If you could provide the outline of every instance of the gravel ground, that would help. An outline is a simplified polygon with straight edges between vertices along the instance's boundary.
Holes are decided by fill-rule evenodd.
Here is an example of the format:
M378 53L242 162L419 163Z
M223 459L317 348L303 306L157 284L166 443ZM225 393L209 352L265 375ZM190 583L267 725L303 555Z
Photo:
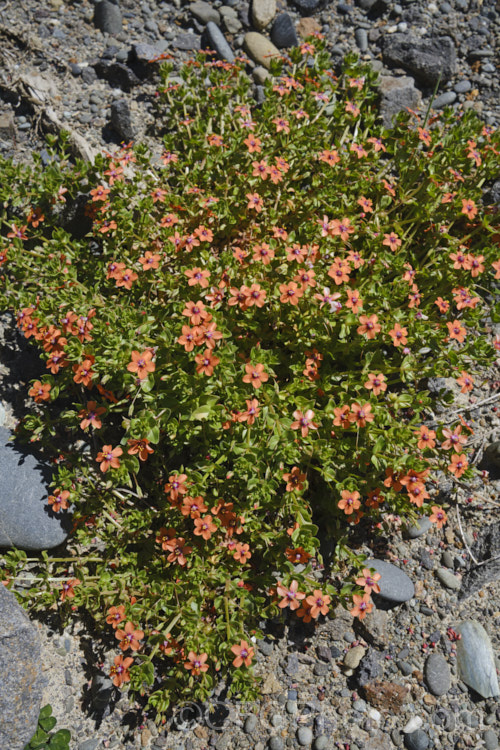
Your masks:
M399 518L387 518L383 545L359 550L401 566L415 584L415 596L408 602L390 607L379 598L373 614L360 624L342 609L315 628L291 621L269 623L266 640L259 645L256 668L263 678L263 698L251 706L225 700L223 684L214 694L212 706L179 706L161 732L138 704L132 705L110 687L106 677L115 648L95 638L88 623L79 622L62 633L48 616L35 620L43 643L44 703L51 703L59 726L72 730L71 750L97 750L101 748L146 748L180 750L243 748L280 750L299 747L386 750L399 746L410 748L497 748L500 729L500 699L481 699L458 678L453 637L447 629L468 618L481 622L489 634L500 668L500 566L494 561L479 568L482 577L475 579L469 569L484 557L484 528L500 523L499 481L492 475L458 488L461 511L451 510L449 524L441 532L433 528L416 539L405 539ZM187 60L200 44L205 21L215 18L234 52L239 52L246 32L253 29L248 3L237 0L210 3L120 1L121 27L114 35L101 32L94 23L94 3L84 0L0 0L0 154L28 162L33 152L44 149L42 111L50 107L57 121L72 129L87 149L109 150L122 139L117 127L116 102L127 103L134 138L155 149L154 78L136 78L128 64L133 44L150 44L159 52L172 52L176 66ZM288 13L299 34L316 29L324 34L335 60L353 49L384 75L400 76L406 71L387 67L386 43L396 34L410 35L418 40L436 36L450 36L457 54L456 70L441 87L436 105L447 101L458 109L474 108L489 125L500 125L500 84L498 76L500 13L494 3L459 0L440 2L373 0L322 4L314 0L278 1L276 13ZM28 381L36 375L36 362L23 352L3 317L0 340L0 422L11 428L27 405L24 398ZM484 447L500 438L499 401L480 402L498 395L498 369L486 373L472 396L459 394L454 405L441 411L440 420L458 408L474 427L475 462L480 461ZM451 670L450 688L442 695L433 695L423 675L428 653L443 654ZM401 706L389 694L383 703L370 704L362 685L374 678L408 689ZM45 81L44 99L35 99L25 84L41 74ZM456 577L456 589L443 584L435 571L444 567ZM444 503L452 489L444 479L434 491ZM433 91L416 80L425 107ZM500 555L500 548L487 548L488 556Z

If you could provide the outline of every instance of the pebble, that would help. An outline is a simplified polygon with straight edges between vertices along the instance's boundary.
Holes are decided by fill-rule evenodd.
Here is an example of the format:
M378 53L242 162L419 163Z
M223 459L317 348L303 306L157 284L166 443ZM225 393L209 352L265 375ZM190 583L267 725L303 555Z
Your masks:
M425 516L418 519L416 523L408 526L405 530L405 534L407 538L411 539L415 539L421 536L431 529L432 524L428 517Z
M461 623L454 628L462 637L457 643L457 664L461 679L484 698L496 697L500 694L494 656L489 636L482 625L478 621L470 620Z
M280 13L275 19L272 26L270 34L272 42L279 48L287 48L299 45L297 34L292 20L288 13Z
M252 0L251 7L251 16L253 27L259 31L263 30L269 25L276 15L276 0Z
M368 36L366 30L363 28L356 28L355 33L355 40L358 47L361 52L366 52L368 49Z
M257 32L248 32L244 38L243 46L248 55L257 63L269 69L270 65L270 60L272 56L280 57L280 53L277 47L263 35Z
M119 7L115 4L107 0L103 0L95 5L94 14L94 25L103 32L113 35L121 34L122 28L122 16Z
M380 592L377 596L392 602L398 603L407 601L413 598L414 594L414 586L411 580L401 569L390 563L375 559L368 559L365 563L365 567L370 568L374 568L376 572L380 573L381 579L377 582L380 587Z
M418 716L413 716L407 723L403 728L402 732L406 734L412 733L421 728L423 724L423 719Z
M436 97L433 102L433 107L436 109L442 109L447 106L449 106L455 102L457 98L457 94L453 91L448 91Z
M205 24L212 22L218 25L220 24L220 14L211 4L202 0L195 0L195 2L189 5L189 9L196 19L202 23Z
M292 0L294 4L301 14L308 16L313 14L320 4L320 0Z
M270 738L269 743L269 749L272 750L284 750L285 745L284 741L281 737L277 736L274 736Z
M436 574L440 582L446 587L453 590L458 590L461 586L461 579L458 578L446 568L437 568Z
M346 667L350 669L356 669L364 656L367 650L362 646L356 646L348 651L347 652L344 657L343 662Z
M457 82L454 87L454 91L459 94L469 92L472 87L472 83L468 80L463 80L458 82Z
M431 653L427 658L424 667L424 677L429 690L434 696L441 696L448 692L451 686L451 676L450 669L446 660L440 653Z
M499 746L498 736L492 729L488 729L483 733L482 737L485 744L486 750L496 750Z
M313 734L312 730L308 727L300 727L297 731L297 740L300 746L307 746L311 744L313 739Z
M258 718L253 713L246 718L244 725L244 732L248 734L252 734L257 727L258 723Z
M313 750L327 750L330 744L330 742L329 738L325 735L321 735L314 740L313 746Z
M442 564L446 567L451 569L454 568L454 559L452 554L447 550L445 551L444 551L441 558Z
M206 24L205 35L206 33L209 48L214 49L217 53L220 59L225 60L228 62L233 63L235 58L233 51L222 33L218 27L214 22L210 21Z
M404 736L404 743L407 750L426 750L429 746L429 737L423 730L419 729L415 731Z

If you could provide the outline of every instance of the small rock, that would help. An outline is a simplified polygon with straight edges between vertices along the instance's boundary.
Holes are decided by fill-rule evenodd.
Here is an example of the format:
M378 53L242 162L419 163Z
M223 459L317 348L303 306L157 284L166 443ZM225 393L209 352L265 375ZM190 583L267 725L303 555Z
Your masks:
M379 85L380 101L379 110L385 127L391 127L393 117L406 108L417 110L421 102L421 96L419 91L415 87L413 78L405 76L397 78L390 76L381 76Z
M330 662L332 658L331 649L323 644L317 645L316 651L318 658L325 662Z
M269 749L272 750L284 750L285 745L283 739L278 736L274 736L269 739Z
M281 692L281 683L277 678L274 672L270 671L268 674L263 683L261 691L263 695L268 695Z
M419 729L414 732L405 735L404 740L405 747L409 750L426 750L429 746L429 737L423 730Z
M364 656L367 650L362 646L357 646L353 648L348 650L344 657L343 662L346 667L350 669L356 669Z
M405 536L410 539L414 539L418 538L424 534L432 528L432 524L428 517L425 516L418 519L416 523L406 527L405 532Z
M431 653L427 658L424 667L424 677L429 690L433 695L438 696L444 695L450 689L451 683L451 678L450 669L446 660L440 653Z
M461 579L458 578L446 568L437 568L436 574L439 580L444 586L453 590L458 590L461 586Z
M177 49L189 51L194 50L200 49L200 41L199 37L194 34L190 33L181 33L174 38L171 45Z
M293 3L297 9L301 14L305 16L309 16L313 14L320 6L321 0L293 0Z
M297 731L297 740L300 746L307 746L311 744L313 739L313 734L312 730L308 727L300 727Z
M258 718L255 714L251 714L246 718L243 729L246 734L252 734L257 727L258 723Z
M366 699L373 707L390 711L398 714L407 696L407 688L395 683L376 680L376 681L367 684L363 687Z
M94 25L103 32L113 35L121 34L122 29L122 18L120 10L118 6L112 3L107 0L103 0L95 5L94 14Z
M387 644L387 629L389 618L388 613L381 609L373 609L368 617L356 624L357 632L361 633L366 641L374 646L382 648Z
M408 662L404 660L397 660L396 665L401 672L404 676L408 676L412 673L413 669L413 666Z
M484 740L486 750L496 750L499 746L498 738L496 733L491 729L487 729L483 734L483 742Z
M313 750L327 750L330 744L330 742L329 738L325 735L321 735L315 739L313 746Z
M301 36L299 37L305 38L315 33L321 33L322 27L320 23L316 19L307 17L300 19L297 25L297 33Z
M31 739L35 733L42 701L43 681L41 667L41 646L39 634L16 599L13 593L0 584L0 673L2 677L0 684L0 709L1 713L0 732L0 747L11 750L23 748Z
M101 743L99 738L90 738L78 744L78 750L97 750L97 749Z
M189 9L196 19L203 24L207 24L210 22L220 25L220 14L211 4L202 0L195 0L195 2L189 5Z
M270 65L270 61L273 56L279 57L280 53L273 43L260 33L256 32L248 32L245 36L243 46L248 55L256 62L269 70Z
M21 549L30 550L52 549L65 541L71 527L70 515L64 511L57 516L48 510L49 485L52 478L50 469L39 462L27 449L9 441L11 432L0 426L0 474L2 478L2 484L0 488L0 547L8 547L15 546Z
M222 33L216 24L210 21L207 24L205 31L204 38L206 35L207 45L208 47L215 50L219 58L228 62L233 63L235 58L233 51Z
M128 142L134 138L135 132L132 124L129 106L126 100L123 99L112 102L111 107L111 115L110 122L112 127L117 133L121 140Z
M408 734L416 731L416 730L421 728L423 724L423 719L419 716L413 716L402 729L403 733Z
M454 75L456 67L456 50L452 39L446 36L429 39L425 38L420 39L409 34L395 34L384 38L383 57L385 63L403 68L409 72L426 85L434 87L439 81L442 86Z
M367 31L363 28L355 28L355 38L356 44L361 52L366 52L368 49L368 38Z
M457 82L454 87L454 91L459 94L469 92L472 87L472 83L468 80L463 80L458 82Z
M258 66L253 70L252 75L256 83L263 86L270 74L263 66Z
M461 636L461 640L457 641L457 663L460 676L462 680L484 698L500 696L500 691L496 671L494 655L489 637L482 625L478 621L470 620L459 624L455 629Z
M276 0L252 0L251 9L251 18L254 28L261 32L263 30L269 25L276 15Z
M453 91L449 91L442 94L435 98L432 104L432 107L437 110L442 109L447 106L449 106L455 102L457 98L457 94Z
M122 63L102 59L93 64L93 68L97 76L111 84L115 88L120 88L126 92L130 92L133 86L140 84L140 80L128 66Z
M287 48L297 46L299 45L297 34L292 20L288 13L280 13L275 19L272 26L270 34L272 42L279 48Z
M380 573L381 579L377 582L380 587L380 592L377 596L392 602L399 603L407 601L413 598L414 594L414 586L411 580L401 569L390 563L375 559L368 559L365 563L366 568L374 568L376 572Z
M448 568L453 569L454 567L454 560L453 555L448 551L450 550L445 550L442 555L441 560L443 565Z

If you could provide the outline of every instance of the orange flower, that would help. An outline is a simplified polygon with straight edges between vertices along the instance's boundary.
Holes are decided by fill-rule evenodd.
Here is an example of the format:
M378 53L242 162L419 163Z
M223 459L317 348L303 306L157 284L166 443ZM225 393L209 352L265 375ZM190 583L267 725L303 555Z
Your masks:
M116 286L119 287L123 287L127 289L131 289L133 282L137 280L138 276L135 272L130 269L126 268L119 275L115 276Z
M472 390L474 381L472 377L466 372L462 371L460 376L457 380L457 382L461 387L461 393L465 393Z
M207 511L207 507L204 502L202 496L190 497L192 496L185 496L182 501L183 503L181 509L180 509L183 516L189 516L193 519L200 518L201 513L205 513Z
M370 595L372 592L376 593L380 593L380 588L377 582L381 579L380 573L376 573L372 574L368 568L364 568L362 572L362 577L359 577L355 582L356 584L364 587L364 592Z
M454 320L454 321L446 323L449 331L449 339L455 339L461 343L465 340L467 333L466 329L459 320Z
M246 145L249 152L251 154L255 152L260 154L261 148L261 141L259 138L252 135L249 135L244 141L245 145Z
M394 327L388 334L393 339L393 345L397 347L401 345L406 345L407 341L407 337L408 331L405 327L401 327L399 323L396 323Z
M63 583L61 589L60 601L65 601L66 598L74 598L75 596L74 587L82 582L78 579L75 578L70 580Z
M439 297L435 300L434 305L435 303L438 307L439 311L444 314L449 310L450 305L449 301L445 300L441 297Z
M50 399L50 391L52 386L48 383L42 384L40 380L36 380L33 384L32 388L28 391L29 395L33 397L36 403L39 403Z
M393 253L398 249L397 248L401 246L402 242L397 235L393 232L388 234L384 234L384 239L382 244L389 247Z
M423 450L427 448L431 449L435 447L435 442L436 432L428 429L424 424L418 430L413 433L419 438L417 445L420 450Z
M96 459L100 464L100 469L103 473L107 472L109 468L119 468L120 464L119 458L117 458L123 454L122 448L118 446L114 448L110 445L104 445L102 451L99 452Z
M281 601L279 602L278 607L283 608L290 607L290 610L295 610L299 608L299 601L305 598L305 594L298 591L298 582L294 579L288 588L278 581L277 592L279 596L283 597Z
M91 382L96 373L92 372L92 366L95 360L93 356L87 356L84 360L80 365L73 365L73 370L75 374L73 380L77 383L82 383L85 387L92 383Z
M203 540L208 540L211 536L213 532L217 531L217 527L212 520L212 516L209 514L202 517L194 519L195 528L193 532L195 536L202 536Z
M300 429L302 437L306 437L310 429L314 430L318 429L318 425L312 421L314 415L314 411L309 409L304 413L299 410L294 411L293 415L296 421L291 423L291 429L296 430Z
M387 385L385 381L385 376L381 373L378 374L370 373L368 375L368 381L364 382L364 387L372 391L375 396L379 395L381 392L385 392L387 389Z
M51 496L48 497L48 503L51 507L54 512L58 512L62 509L66 509L70 506L67 501L71 493L67 490L62 490L58 487Z
M351 405L351 413L349 416L349 420L352 422L356 422L358 427L365 427L367 422L371 422L374 420L374 416L371 412L371 404L367 402L362 405L356 402Z
M117 607L113 606L108 610L107 615L106 622L111 625L115 629L117 628L119 623L125 619L125 605L120 605Z
M243 382L250 383L257 389L261 387L261 385L269 379L269 375L264 371L264 365L259 363L255 364L255 365L249 363L245 365L245 369L246 373L243 378Z
M343 216L343 220L332 220L329 232L331 236L339 236L343 242L347 242L349 238L349 234L353 233L355 230L354 226L352 226L349 218Z
M328 271L328 275L333 279L336 285L340 285L341 284L349 281L350 268L349 264L345 261L338 261L333 263L330 267Z
M356 315L363 306L363 302L360 297L358 292L351 289L346 290L348 298L347 302L345 303L346 307L352 309L353 314L354 312Z
M190 301L186 303L186 306L182 313L184 315L190 318L191 325L196 326L200 325L201 322L207 318L208 314L205 309L204 303L199 300L195 302Z
M95 429L99 429L102 427L102 423L99 417L106 412L106 408L101 406L99 408L94 400L87 403L86 408L81 410L78 415L82 420L79 427L84 430L91 425Z
M127 442L128 447L127 454L134 455L138 454L141 461L147 461L148 455L154 452L153 448L149 444L149 440L145 438L143 439L129 439Z
M265 160L261 160L260 162L256 161L253 161L252 164L253 169L252 176L256 177L260 176L262 180L266 180L270 172L269 166Z
M299 467L294 466L291 471L291 472L283 474L283 478L287 483L286 487L286 491L290 492L295 490L300 491L304 488L304 483L306 479L306 473L301 473Z
M131 355L131 361L127 366L127 370L132 373L136 373L138 378L141 380L147 378L149 373L154 372L155 368L155 364L152 361L153 355L150 350L146 350L141 353L136 350L134 350Z
M231 648L231 652L237 657L233 660L232 664L237 668L241 667L244 664L247 668L251 664L254 654L254 650L245 640L241 640L239 645L233 645Z
M205 662L207 661L208 657L207 653L204 653L198 656L195 652L191 651L188 654L188 661L183 664L185 668L190 671L193 676L197 676L204 672L208 670L209 666Z
M469 219L473 219L477 214L478 210L474 201L465 199L462 199L462 208L461 213L465 214Z
M114 664L110 669L109 675L113 678L113 684L119 688L125 682L129 682L130 680L129 668L133 663L133 657L128 657L124 658L123 655L117 655L114 660Z
M199 374L203 374L209 377L213 374L214 368L216 366L220 363L220 359L214 355L211 349L207 348L203 354L199 354L194 358L197 364L196 371Z
M289 125L289 121L285 119L279 117L275 117L272 121L276 126L276 131L277 133L281 132L285 132L287 135L290 131Z
M329 604L331 600L329 596L324 594L319 590L314 590L313 594L306 598L306 602L310 608L310 613L311 617L315 619L319 617L319 614L326 615L329 610L328 604Z
M294 549L290 548L286 548L285 553L286 556L289 561L295 564L306 564L312 556L301 547L299 547Z
M258 214L262 209L264 204L262 199L258 193L249 193L245 195L248 200L247 209L254 209Z
M261 261L264 265L268 265L274 257L275 255L274 249L270 248L270 246L266 243L263 243L256 245L252 248L253 256L253 260L257 261Z
M233 556L235 560L243 564L252 556L248 544L243 544L237 543L235 549Z
M432 506L432 515L428 517L432 523L436 523L437 528L441 529L444 524L448 521L447 515L443 509L438 506Z
M190 286L194 286L199 284L202 288L208 287L210 274L208 270L203 270L198 267L194 267L196 268L186 270L185 275L189 278L188 285Z
M170 478L164 487L164 491L169 495L171 500L176 500L180 494L187 494L187 488L185 483L188 475L182 474L180 475L174 474L168 477Z
M343 406L334 408L334 416L333 425L340 426L344 429L350 428L351 421L349 418L350 412L350 408L347 404Z
M341 499L336 505L347 515L351 514L360 507L361 503L359 499L360 493L356 491L344 490L341 493Z
M123 630L120 629L115 631L115 636L120 642L119 647L124 651L130 648L136 652L140 647L139 641L144 638L144 632L135 628L135 625L131 622L127 622Z
M297 305L300 299L303 295L303 289L298 286L296 282L290 282L287 284L281 284L279 287L281 294L280 301L284 303L289 303L293 305Z
M467 438L465 435L461 435L462 427L461 425L458 425L453 431L447 428L443 429L443 434L447 440L441 444L441 448L445 450L449 450L453 448L457 453L462 450L462 446L467 443Z
M94 189L89 191L92 196L92 202L99 201L106 201L107 197L111 190L104 186L100 185Z
M237 420L239 422L247 422L249 426L254 424L255 420L260 414L259 404L258 400L254 398L250 400L246 399L247 410L239 414Z
M183 324L182 329L182 335L178 337L177 342L183 345L186 352L192 351L199 336L200 329L197 327L190 328L192 327Z
M350 614L357 617L361 620L365 618L367 614L371 612L373 608L373 604L370 600L370 594L366 593L363 596L353 595L353 601L355 606L350 610Z
M171 553L167 557L167 561L172 563L177 562L182 567L186 565L187 561L186 555L190 554L192 551L191 547L186 546L185 539L181 537L177 538L175 537L165 543L165 549Z
M381 328L380 324L378 324L378 316L375 314L368 316L364 315L360 316L359 321L361 324L357 329L357 333L361 335L366 335L366 338L370 340L375 338L378 332L380 332Z
M454 453L451 458L451 462L448 466L448 470L454 475L456 479L460 478L466 470L468 466L467 456L463 453L459 455Z

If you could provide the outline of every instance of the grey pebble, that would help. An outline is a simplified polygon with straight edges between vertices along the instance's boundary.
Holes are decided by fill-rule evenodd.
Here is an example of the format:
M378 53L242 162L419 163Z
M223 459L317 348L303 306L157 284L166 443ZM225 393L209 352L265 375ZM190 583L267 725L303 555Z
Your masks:
M404 735L404 743L407 750L426 750L429 746L429 737L423 730L419 729L415 731Z
M424 516L419 518L416 523L408 526L405 530L405 536L410 539L415 539L421 536L431 529L432 524L428 517Z
M499 746L498 738L496 733L491 729L487 729L483 734L483 740L485 744L486 750L496 750Z
M230 46L222 33L218 27L214 22L210 21L206 24L205 34L208 42L208 46L216 51L220 59L222 59L232 63L234 62L234 55Z
M285 707L288 714L293 715L297 713L298 712L298 708L297 703L295 700L288 700L286 703Z
M355 29L355 40L358 47L361 52L364 52L368 50L368 38L367 31L363 28L359 27Z
M329 668L328 664L318 662L314 666L313 671L314 675L319 676L324 676L328 675L330 671L330 666Z
M396 664L398 668L404 676L408 676L412 673L413 669L413 667L409 662L402 660L398 660Z
M436 97L432 104L435 109L441 109L454 103L457 97L456 93L453 91L448 91Z
M78 750L97 750L101 742L99 738L94 738L86 740L78 745Z
M253 713L246 718L244 725L244 733L250 734L254 732L257 727L258 723L258 718Z
M465 93L469 91L472 87L471 81L467 80L462 80L455 84L454 89L456 93Z
M441 696L448 692L451 686L451 676L450 669L446 660L442 655L436 652L428 655L424 667L424 675L425 681L431 693L436 696Z
M461 580L458 578L446 568L438 568L436 574L440 582L447 588L454 590L460 589L461 585Z
M318 737L314 741L313 745L313 749L316 750L326 750L330 743L330 741L326 735L322 735Z
M454 559L452 554L447 550L443 552L441 559L442 564L446 567L451 569L454 568Z
M274 736L270 738L269 743L269 749L272 750L284 750L285 745L283 739L278 736Z
M308 727L300 727L297 731L297 740L300 746L307 746L311 744L313 739L313 734L312 730Z

